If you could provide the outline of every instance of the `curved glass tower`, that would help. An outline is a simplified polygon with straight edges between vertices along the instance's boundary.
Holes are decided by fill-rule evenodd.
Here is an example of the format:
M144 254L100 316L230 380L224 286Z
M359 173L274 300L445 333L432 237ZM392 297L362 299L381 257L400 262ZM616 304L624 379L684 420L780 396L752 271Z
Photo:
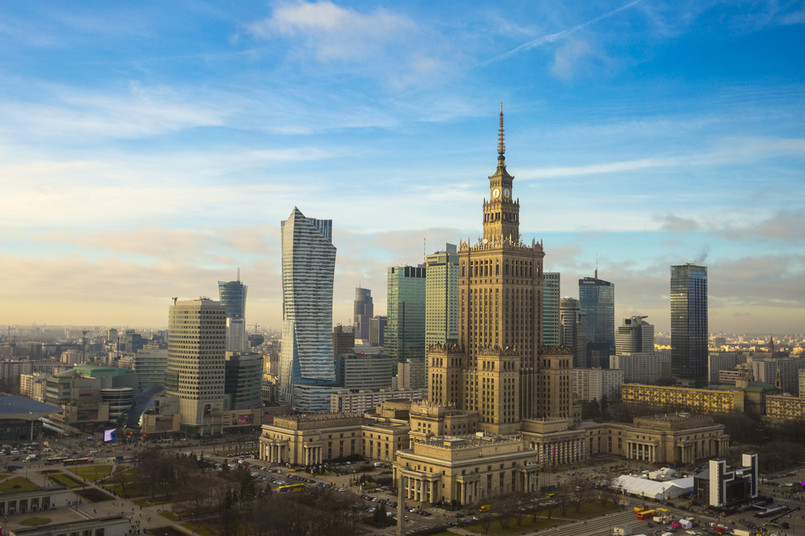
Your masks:
M280 371L280 396L282 400L294 407L294 386L302 384L327 384L335 381L332 340L332 312L333 286L336 249L332 243L332 221L307 218L295 207L288 219L281 223L282 249L283 326Z

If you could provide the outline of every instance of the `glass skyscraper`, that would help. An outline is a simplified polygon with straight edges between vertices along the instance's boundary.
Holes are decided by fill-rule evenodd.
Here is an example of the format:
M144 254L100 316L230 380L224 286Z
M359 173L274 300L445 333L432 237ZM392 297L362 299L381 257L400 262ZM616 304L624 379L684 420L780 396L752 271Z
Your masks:
M456 245L446 244L445 250L434 253L426 257L426 302L425 325L425 341L426 349L432 345L458 342L458 258Z
M560 287L560 273L556 272L544 272L543 287L543 302L542 306L543 322L543 344L546 346L561 346L560 326L560 308L561 304Z
M584 330L586 338L586 355L584 368L609 368L609 356L615 354L614 303L614 284L597 278L597 269L594 277L586 277L579 280L579 302L580 310L583 316Z
M373 300L371 294L371 290L358 287L355 290L354 310L353 323L355 330L355 338L365 340L369 340L370 320L373 315Z
M307 218L295 207L289 218L281 223L282 247L282 273L283 325L280 367L280 398L296 409L306 410L294 404L294 386L302 384L329 384L335 381L332 340L332 314L333 286L336 250L332 243L332 221Z
M698 385L706 385L708 378L708 309L707 268L690 264L671 266L671 360L672 374L683 382Z
M424 361L426 356L425 339L426 291L426 267L421 265L416 267L410 266L388 267L387 292L387 320L384 339L384 350L398 362L409 360L419 360Z
M232 352L243 352L247 350L247 344L245 320L245 308L247 292L248 287L241 283L238 276L238 281L232 281L226 282L222 281L218 281L220 302L226 307L227 317L226 350Z

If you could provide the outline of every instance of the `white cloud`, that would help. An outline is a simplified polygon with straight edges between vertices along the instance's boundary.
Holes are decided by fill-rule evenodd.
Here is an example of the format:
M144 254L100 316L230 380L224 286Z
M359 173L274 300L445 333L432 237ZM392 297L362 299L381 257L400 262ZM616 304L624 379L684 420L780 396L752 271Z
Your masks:
M455 53L452 45L437 33L419 25L407 16L381 8L365 13L338 6L329 1L286 4L275 8L271 16L248 26L254 38L269 40L284 39L296 61L312 59L320 66L333 64L342 77L347 71L353 76L375 78L383 84L400 89L416 84L429 84L454 68L451 62L446 62L440 55Z

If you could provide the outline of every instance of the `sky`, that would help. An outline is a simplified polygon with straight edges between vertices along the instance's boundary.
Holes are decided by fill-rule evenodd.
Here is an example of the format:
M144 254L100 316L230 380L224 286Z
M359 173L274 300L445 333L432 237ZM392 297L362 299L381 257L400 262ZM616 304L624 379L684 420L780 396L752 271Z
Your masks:
M240 278L249 288L246 323L281 329L280 224L296 206L308 217L333 220L333 240L337 249L333 322L350 324L355 286L371 288L377 315L386 309L386 267L422 262L424 254L481 235L483 202L496 161L500 102L504 107L507 164L521 208L521 236L544 241L546 271L561 272L561 294L578 297L577 279L594 274L615 284L616 320L641 313L661 331L669 329L670 265L694 262L708 266L711 332L802 333L805 316L805 3L682 0L497 2L206 2L177 0L172 2L5 2L0 12L0 323L165 327L171 298L217 297L217 281Z

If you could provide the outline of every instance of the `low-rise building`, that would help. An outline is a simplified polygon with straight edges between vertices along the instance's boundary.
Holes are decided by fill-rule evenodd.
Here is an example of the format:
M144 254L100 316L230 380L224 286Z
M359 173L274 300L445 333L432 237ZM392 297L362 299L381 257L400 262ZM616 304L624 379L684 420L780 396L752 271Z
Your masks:
M766 419L775 422L805 421L805 397L798 397L779 395L766 395Z
M93 518L61 523L52 523L42 526L27 528L19 528L10 530L9 535L14 536L127 536L131 533L131 523L129 519L122 516L107 516L109 517Z
M620 395L620 389L624 382L624 371L620 369L582 368L575 368L573 371L573 391L577 399L581 401L601 400L604 396L610 401L619 399Z
M683 408L698 413L731 413L744 411L744 391L739 389L730 390L720 389L702 389L636 384L623 384L621 391L622 401L626 403L641 404L666 409L678 409Z
M357 391L343 390L330 395L330 412L362 413L368 411L384 402L391 400L421 400L425 398L426 391L424 389L412 390L403 390L382 389L378 390L361 390Z

